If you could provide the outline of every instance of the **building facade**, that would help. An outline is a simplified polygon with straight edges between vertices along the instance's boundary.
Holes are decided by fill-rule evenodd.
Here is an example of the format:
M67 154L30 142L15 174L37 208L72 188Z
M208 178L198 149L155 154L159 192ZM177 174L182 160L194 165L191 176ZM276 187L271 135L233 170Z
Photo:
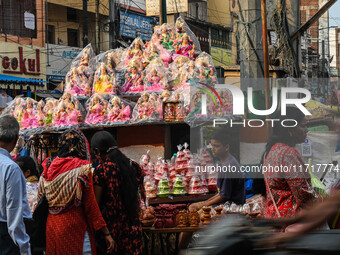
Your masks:
M10 79L17 79L16 84L25 85L24 82L20 84L19 79L44 80L46 79L46 62L45 39L44 26L45 28L45 9L44 0L13 0L9 1L0 1L0 74L2 85L6 80L6 76L14 76ZM39 83L40 89L47 87ZM27 82L31 80L26 80Z

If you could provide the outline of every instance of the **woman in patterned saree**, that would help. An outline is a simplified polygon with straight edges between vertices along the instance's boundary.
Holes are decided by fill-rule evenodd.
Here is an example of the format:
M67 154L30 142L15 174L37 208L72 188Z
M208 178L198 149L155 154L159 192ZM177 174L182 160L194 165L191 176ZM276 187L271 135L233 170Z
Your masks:
M279 116L275 118L280 120L275 123L272 134L267 143L265 152L263 158L263 170L266 188L266 203L264 211L264 216L268 218L289 217L294 215L314 199L318 197L313 188L311 182L310 175L299 152L295 148L296 144L299 144L305 141L307 133L306 121L303 113L298 108L292 107L287 107L287 112L285 116ZM296 127L284 127L280 122L285 119L291 119L296 121ZM275 168L279 171L270 171ZM290 121L287 125L293 125Z
M102 161L94 172L94 189L96 198L108 227L112 234L115 243L120 244L115 247L115 255L137 255L142 253L142 227L138 217L139 209L139 188L143 196L143 175L142 170L137 163L126 157L117 147L117 143L111 134L106 131L100 131L95 133L91 140L91 147L95 153Z
M74 255L89 254L96 255L94 232L100 229L105 238L107 248L106 252L110 254L113 250L114 242L107 228L95 199L93 188L89 148L86 138L81 131L71 129L64 132L59 139L60 147L56 158L47 158L43 164L44 170L39 182L38 195L38 201L45 193L49 206L49 213L46 226L46 254L53 255L59 255L70 254Z

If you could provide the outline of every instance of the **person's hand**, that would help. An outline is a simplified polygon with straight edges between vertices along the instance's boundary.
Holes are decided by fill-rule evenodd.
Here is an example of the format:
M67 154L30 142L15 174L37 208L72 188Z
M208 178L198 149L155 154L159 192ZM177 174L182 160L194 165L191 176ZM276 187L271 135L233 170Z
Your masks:
M198 211L203 207L203 203L201 202L196 202L198 203L194 203L189 206L189 211L191 212Z
M115 245L115 243L112 237L110 236L112 235L105 235L105 240L107 247L107 254L111 254L113 252Z

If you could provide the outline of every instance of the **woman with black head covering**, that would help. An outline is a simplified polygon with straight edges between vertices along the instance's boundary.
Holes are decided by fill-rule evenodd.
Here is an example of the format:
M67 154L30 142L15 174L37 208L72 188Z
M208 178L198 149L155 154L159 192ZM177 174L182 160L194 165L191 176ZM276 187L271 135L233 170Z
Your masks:
M108 227L112 234L114 241L120 245L115 247L115 254L128 255L142 254L142 228L138 217L139 209L139 196L138 191L143 185L143 176L142 171L138 164L127 158L117 147L117 143L111 134L106 131L96 132L91 140L91 148L100 159L102 161L94 172L94 189L96 198Z
M264 212L264 216L269 218L286 217L293 216L299 211L313 200L320 197L315 192L311 184L310 175L300 154L295 148L296 145L304 142L308 131L304 114L298 108L292 107L287 107L286 115L280 115L275 118L280 120L276 121L271 135L267 143L265 152L262 159L263 165L263 172L265 180L266 194L266 203ZM296 121L289 121L284 122L286 126L282 125L282 121L288 119ZM285 127L288 126L293 126L294 122L298 124L294 127Z
M44 170L39 182L38 201L45 193L49 206L49 213L46 226L46 254L70 254L74 255L81 254L96 254L94 235L94 231L101 230L105 236L108 253L112 252L114 243L105 223L95 199L93 188L89 148L87 140L81 131L72 129L64 132L59 139L59 150L55 158L47 158L43 164Z

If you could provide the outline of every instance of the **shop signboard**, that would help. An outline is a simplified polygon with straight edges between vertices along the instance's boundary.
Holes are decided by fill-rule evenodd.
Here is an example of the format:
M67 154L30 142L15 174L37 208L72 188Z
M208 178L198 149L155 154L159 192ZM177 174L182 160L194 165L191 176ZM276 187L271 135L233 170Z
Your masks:
M227 49L223 48L215 47L211 47L211 54L215 66L231 66L233 62L232 59L232 50Z
M46 55L43 48L29 45L25 45L13 43L5 42L0 42L1 54L0 73L7 75L10 75L23 78L27 78L40 79L45 80L46 76L46 65L45 67L46 59Z
M70 68L73 59L81 52L81 48L65 46L52 44L46 44L46 50L48 53L48 57L46 61L47 71L47 79L58 81L63 81Z
M120 12L120 35L131 38L136 38L137 36L141 37L141 39L145 41L149 41L150 40L153 33L153 27L152 23L154 22L154 18L147 17L144 15L125 11L125 9L121 9Z
M167 14L172 14L177 13L188 12L188 0L166 0L167 10ZM160 1L158 0L146 0L146 15L149 16L159 16L160 14Z

